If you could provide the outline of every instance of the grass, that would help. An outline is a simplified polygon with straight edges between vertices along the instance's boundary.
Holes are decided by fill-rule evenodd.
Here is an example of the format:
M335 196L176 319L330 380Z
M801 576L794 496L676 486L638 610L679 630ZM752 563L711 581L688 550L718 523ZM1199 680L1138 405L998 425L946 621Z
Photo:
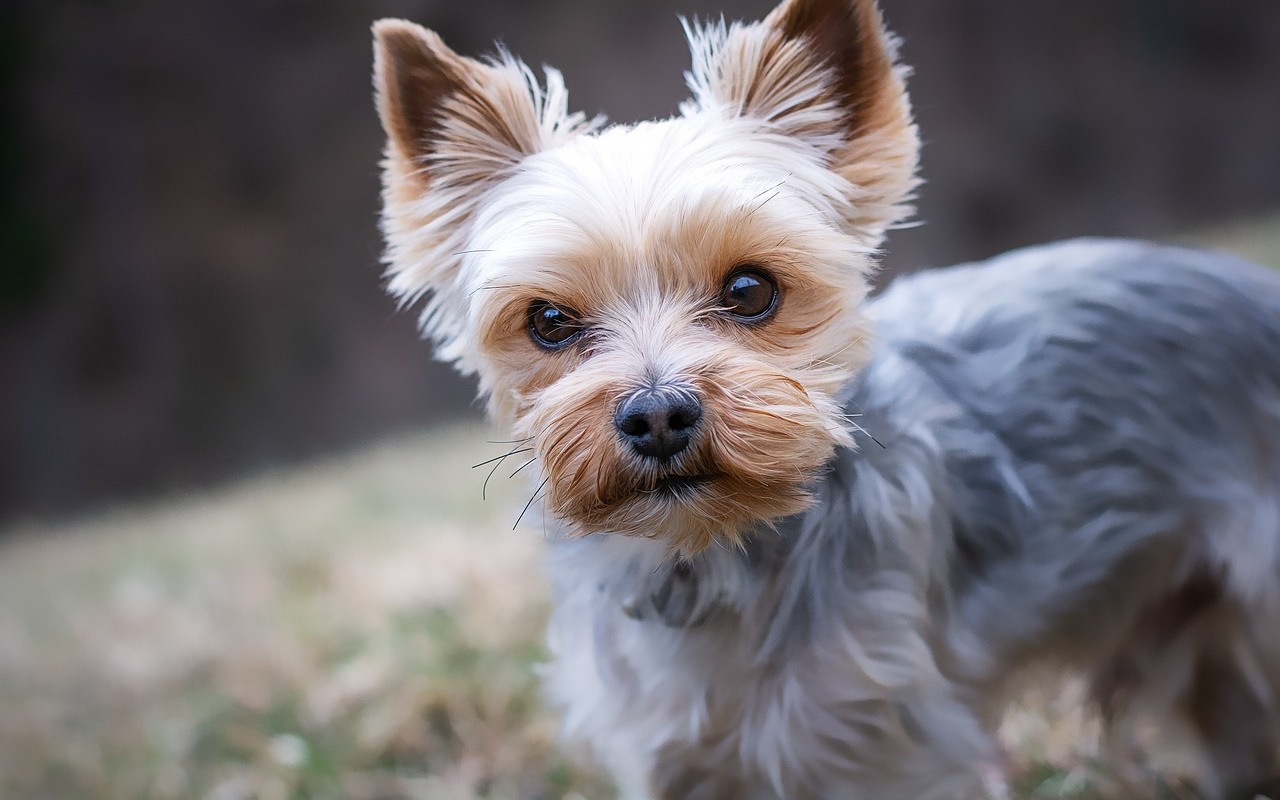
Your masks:
M548 608L537 533L511 530L518 507L513 485L494 477L487 502L480 501L481 472L467 467L501 451L478 426L408 438L347 459L255 480L202 498L119 512L52 530L34 527L9 533L0 554L0 798L518 798L608 795L607 785L557 754L554 721L541 707L532 665L543 658L539 635Z
M528 487L498 471L481 500L484 469L468 468L503 451L479 425L409 436L355 455L244 482L206 495L119 510L56 526L29 524L0 534L0 798L279 800L311 798L468 800L474 798L608 798L609 783L562 752L555 742L555 719L540 703L535 672L549 599L539 562L543 545L537 531L511 529ZM1143 775L1123 781L1101 761L1095 725L1082 714L1078 686L1027 702L1002 727L1014 764L1013 796L1046 800L1186 797L1186 792ZM1198 237L1280 266L1280 218Z

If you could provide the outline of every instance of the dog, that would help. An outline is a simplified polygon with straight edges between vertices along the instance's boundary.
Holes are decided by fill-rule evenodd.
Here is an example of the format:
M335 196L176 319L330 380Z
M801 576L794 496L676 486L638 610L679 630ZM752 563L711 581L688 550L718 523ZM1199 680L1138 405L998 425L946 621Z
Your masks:
M439 357L476 378L489 412L529 454L549 536L555 593L547 684L570 736L589 743L631 798L951 798L980 796L1003 760L993 729L1029 669L1083 674L1109 736L1127 739L1145 721L1195 755L1194 781L1206 798L1246 796L1278 773L1280 662L1280 276L1228 256L1127 241L1078 240L1018 251L988 261L901 278L872 300L868 287L885 233L910 215L919 147L896 45L873 0L787 0L757 24L689 23L691 97L670 120L613 126L568 111L563 78L549 67L543 80L505 50L484 61L454 54L435 33L401 20L374 25L376 103L387 138L382 215L389 291L405 305L422 303L421 325Z

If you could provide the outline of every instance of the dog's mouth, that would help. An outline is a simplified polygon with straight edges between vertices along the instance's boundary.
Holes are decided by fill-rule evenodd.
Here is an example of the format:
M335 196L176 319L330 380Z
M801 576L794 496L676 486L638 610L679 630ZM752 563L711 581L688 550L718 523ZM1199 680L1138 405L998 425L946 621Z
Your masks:
M652 493L676 497L696 493L716 480L720 476L713 474L699 474L691 475L669 474L658 479L653 486Z

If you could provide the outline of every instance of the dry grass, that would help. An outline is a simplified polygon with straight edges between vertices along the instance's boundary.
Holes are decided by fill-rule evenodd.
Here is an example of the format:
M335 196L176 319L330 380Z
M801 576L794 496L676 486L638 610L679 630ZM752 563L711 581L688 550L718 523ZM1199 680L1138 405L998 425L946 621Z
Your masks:
M487 504L479 501L481 472L468 466L500 451L477 426L397 442L349 459L255 481L204 498L110 515L54 531L31 528L5 539L0 563L0 798L382 798L561 797L575 788L590 797L606 795L604 784L561 760L554 747L554 723L540 708L532 665L541 658L540 637L547 606L536 533L510 530L518 509L512 487L495 476Z
M483 473L469 465L503 452L480 427L464 427L400 440L361 454L252 481L201 497L103 514L83 522L0 533L0 798L210 798L214 800L306 798L595 798L612 796L607 782L564 759L554 744L554 721L540 704L534 672L548 600L539 560L542 543L537 531L511 531L526 488L522 481L491 480L488 502L480 499ZM1099 763L1096 732L1070 689L1011 714L1003 729L1017 762L1013 796L1035 798L1181 797L1180 791L1142 776L1126 789ZM1280 265L1280 220L1203 237Z

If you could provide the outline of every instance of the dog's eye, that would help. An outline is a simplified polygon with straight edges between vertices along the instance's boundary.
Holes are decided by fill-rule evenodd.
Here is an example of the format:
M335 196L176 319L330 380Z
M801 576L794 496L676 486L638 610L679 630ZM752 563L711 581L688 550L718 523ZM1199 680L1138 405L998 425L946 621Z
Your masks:
M577 339L584 332L584 326L575 317L574 312L556 306L546 300L537 300L532 303L529 310L529 332L532 339L536 344L546 349L558 349Z
M740 268L731 273L726 279L721 290L720 305L728 313L744 321L758 321L770 316L777 306L778 290L775 282L767 273L755 268Z

